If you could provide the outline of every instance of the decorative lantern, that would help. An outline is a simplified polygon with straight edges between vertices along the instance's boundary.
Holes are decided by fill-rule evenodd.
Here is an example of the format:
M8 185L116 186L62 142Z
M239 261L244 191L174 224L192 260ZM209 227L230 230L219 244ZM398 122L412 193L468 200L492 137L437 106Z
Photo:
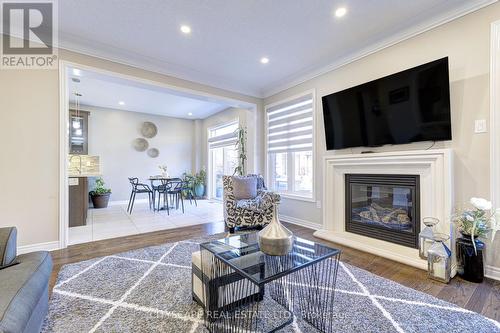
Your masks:
M419 233L419 256L423 259L427 259L427 252L434 242L434 236L435 232L434 230L434 226L439 223L439 219L431 217L423 217L423 222L426 227Z
M450 282L451 264L451 253L450 249L446 246L445 242L449 239L449 236L445 234L435 233L434 236L434 242L428 251L428 277L435 280L446 283Z

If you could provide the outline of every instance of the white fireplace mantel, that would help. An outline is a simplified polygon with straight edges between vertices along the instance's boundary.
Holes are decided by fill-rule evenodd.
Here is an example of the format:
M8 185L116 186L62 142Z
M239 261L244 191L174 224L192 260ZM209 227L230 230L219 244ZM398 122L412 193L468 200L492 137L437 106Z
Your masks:
M434 149L430 150L342 155L329 155L324 158L323 225L324 229L316 231L314 235L320 238L377 255L422 269L427 269L427 262L419 257L418 250L389 242L351 233L345 231L345 174L379 174L420 175L420 217L430 216L438 218L440 222L437 226L438 231L450 235L449 247L454 253L454 230L451 220L453 198L452 179L453 154L451 149ZM456 274L452 269L452 275ZM421 229L425 226L421 224Z

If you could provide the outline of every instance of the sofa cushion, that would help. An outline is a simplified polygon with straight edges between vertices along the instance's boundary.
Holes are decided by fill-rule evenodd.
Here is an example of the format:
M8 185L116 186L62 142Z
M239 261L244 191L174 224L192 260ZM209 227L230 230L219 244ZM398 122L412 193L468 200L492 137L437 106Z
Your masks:
M233 193L236 200L249 199L254 199L257 195L257 178L252 176L248 177L234 176L232 177L233 187Z
M0 228L0 269L10 266L16 263L17 249L17 229L14 227L7 227L3 228Z
M42 299L42 304L47 304L48 299L46 299L49 279L52 269L52 260L49 252L35 252L22 255L18 257L19 264L2 270L0 270L0 332L26 332L26 330L35 326L39 329L42 323L33 323L32 318L44 318L45 314L37 313L40 311L46 311L46 306L40 306Z

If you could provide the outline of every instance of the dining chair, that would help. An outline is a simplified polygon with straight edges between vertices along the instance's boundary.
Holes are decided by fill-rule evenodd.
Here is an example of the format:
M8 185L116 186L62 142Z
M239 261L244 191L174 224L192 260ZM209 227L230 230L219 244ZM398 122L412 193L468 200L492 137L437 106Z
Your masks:
M181 186L182 187L181 192L186 195L186 198L188 198L190 202L191 206L192 204L193 199L195 203L195 206L197 206L196 195L195 197L194 190L194 186L191 181L185 180L183 180L183 182Z
M184 182L182 179L178 178L174 178L174 179L169 180L170 187L167 191L167 193L175 203L177 210L179 207L179 202L181 203L182 207L182 211L184 214L184 205L182 193L183 186Z
M157 210L156 209L156 201L157 197L159 201L160 197L160 196L163 191L163 186L164 182L162 179L158 178L150 178L151 187L152 191L153 211Z
M153 192L149 186L145 184L141 183L139 183L139 179L135 177L129 177L128 179L130 183L132 188L130 197L127 210L128 213L131 214L133 209L134 204L136 195L139 194L147 193L148 195L148 199L150 210L152 206L152 202Z
M170 206L169 202L168 197L169 192L172 186L170 180L162 179L161 184L156 187L156 190L158 194L158 197L157 210L160 211L161 198L163 197L165 210L167 210L167 214L169 215ZM153 206L155 203L154 201Z

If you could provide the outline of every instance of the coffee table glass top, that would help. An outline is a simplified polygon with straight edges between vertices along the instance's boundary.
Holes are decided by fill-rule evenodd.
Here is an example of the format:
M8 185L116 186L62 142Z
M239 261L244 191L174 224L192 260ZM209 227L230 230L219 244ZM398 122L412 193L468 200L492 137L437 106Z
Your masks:
M201 248L210 252L226 264L255 283L261 285L323 260L340 254L340 250L312 241L300 238L294 236L294 244L290 253L284 256L270 256L260 251L257 233L250 233L248 234L238 235L201 244Z

